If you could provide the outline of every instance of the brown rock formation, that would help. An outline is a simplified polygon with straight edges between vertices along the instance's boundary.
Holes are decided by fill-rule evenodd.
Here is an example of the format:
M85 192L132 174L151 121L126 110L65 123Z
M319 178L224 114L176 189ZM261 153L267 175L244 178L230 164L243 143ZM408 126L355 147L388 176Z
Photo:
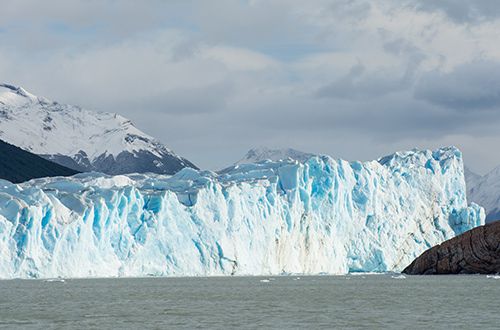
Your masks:
M500 221L495 221L468 231L426 251L403 270L403 273L412 274L495 274L500 272Z

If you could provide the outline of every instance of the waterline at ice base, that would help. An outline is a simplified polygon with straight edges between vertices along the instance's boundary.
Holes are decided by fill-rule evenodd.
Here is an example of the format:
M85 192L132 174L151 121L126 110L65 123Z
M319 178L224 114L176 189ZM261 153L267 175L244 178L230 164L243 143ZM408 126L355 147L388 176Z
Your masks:
M452 147L429 151L414 151L401 152L370 162L349 162L316 155L303 164L291 160L278 162L264 161L257 164L236 165L217 173L186 168L174 175L140 174L111 176L94 173L79 174L68 178L45 178L14 185L6 181L0 182L0 278L108 277L303 274L343 274L351 272L399 272L426 249L484 223L484 210L475 204L467 206L462 157L458 149Z

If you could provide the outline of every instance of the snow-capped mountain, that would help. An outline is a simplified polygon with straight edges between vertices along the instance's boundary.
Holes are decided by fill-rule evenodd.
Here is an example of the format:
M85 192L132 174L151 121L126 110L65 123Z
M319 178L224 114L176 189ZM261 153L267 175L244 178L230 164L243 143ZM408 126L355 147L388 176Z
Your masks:
M472 202L476 203L484 207L486 214L486 223L490 222L500 220L500 165L487 174L483 176L478 175L467 168L465 170L465 176L467 188L467 198L469 203Z
M138 172L151 172L165 174L173 174L186 167L197 168L191 162L175 154L159 141L135 128L129 120L117 114L91 111L79 107L50 101L42 97L38 97L20 88L0 83L0 138L23 149L39 155L64 166L80 171L95 171L110 174L118 174Z
M315 155L313 154L304 152L289 148L283 149L272 150L264 147L250 149L245 156L233 165L246 164L254 164L266 160L276 161L285 160L289 158L298 161L299 163L303 163Z
M467 189L467 196L469 196L470 192L470 190L474 188L480 180L481 180L482 176L474 172L469 168L466 166L464 166L464 173Z

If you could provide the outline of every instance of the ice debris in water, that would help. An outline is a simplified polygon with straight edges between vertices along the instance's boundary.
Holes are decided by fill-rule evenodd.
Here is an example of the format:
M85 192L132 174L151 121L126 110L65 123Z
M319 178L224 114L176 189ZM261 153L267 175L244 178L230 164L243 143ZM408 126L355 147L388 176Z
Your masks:
M217 173L186 168L172 176L141 174L110 176L94 173L79 174L69 178L45 178L15 185L0 181L0 278L51 278L74 277L239 275L302 274L345 274L351 272L398 272L426 249L484 223L484 210L476 205L467 207L461 153L453 147L434 150L401 152L370 162L349 162L324 156L313 157L303 164L288 160L279 162L263 161L257 164L240 164Z

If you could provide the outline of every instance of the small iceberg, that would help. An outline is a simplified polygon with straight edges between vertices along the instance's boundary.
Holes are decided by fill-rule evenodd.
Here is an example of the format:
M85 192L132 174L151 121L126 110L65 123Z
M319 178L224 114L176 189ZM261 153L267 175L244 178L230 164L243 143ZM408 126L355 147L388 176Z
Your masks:
M271 281L268 279L263 279L261 280L260 281L260 282L264 283L268 283Z
M396 279L406 279L406 276L402 274L398 275L395 275L391 276L391 278Z
M487 275L486 278L489 279L500 279L500 275L496 274L498 275Z
M46 279L42 281L45 282L54 282L61 283L65 283L65 280L63 279Z

